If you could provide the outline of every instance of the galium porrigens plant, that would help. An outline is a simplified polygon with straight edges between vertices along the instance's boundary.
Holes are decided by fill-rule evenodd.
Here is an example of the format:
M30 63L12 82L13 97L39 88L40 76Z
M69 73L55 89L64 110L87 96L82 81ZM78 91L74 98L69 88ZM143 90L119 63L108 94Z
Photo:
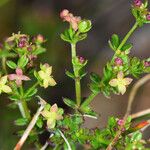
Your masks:
M126 116L122 119L113 116L109 118L106 127L102 129L97 128L93 129L89 129L82 126L85 120L84 117L90 117L91 121L97 118L97 114L91 109L90 104L99 93L103 93L106 97L110 97L111 94L124 94L134 78L138 78L142 75L150 72L150 60L149 58L142 60L136 57L132 57L129 55L133 45L127 42L129 38L135 30L147 23L150 23L150 13L147 8L148 3L146 0L143 4L141 0L134 0L132 6L132 13L135 18L135 23L131 29L122 40L118 35L114 34L109 41L109 46L115 52L111 60L107 62L102 75L99 75L95 73L91 73L90 78L91 79L90 88L91 94L84 99L83 100L81 88L81 80L88 74L85 70L88 60L81 56L78 56L76 46L78 42L86 39L88 33L92 27L92 24L90 20L82 19L81 17L75 16L67 10L63 10L60 14L61 19L69 24L69 26L61 35L61 39L69 43L71 47L72 68L73 72L66 71L66 75L70 78L74 80L75 86L75 96L74 100L67 98L63 98L64 103L73 110L71 114L66 114L63 109L58 107L57 104L50 105L37 95L40 100L40 106L35 115L32 115L32 110L29 109L28 105L28 101L33 100L38 92L39 87L46 88L57 85L52 73L52 66L46 63L41 63L37 65L38 56L46 51L42 44L46 41L42 35L38 35L33 38L27 35L19 33L13 35L5 40L3 44L0 47L0 55L2 62L1 78L0 79L0 93L7 93L9 98L11 101L11 107L18 106L21 114L21 117L14 121L17 126L23 126L25 130L18 131L18 134L21 138L14 149L19 150L27 139L30 143L34 143L37 149L45 150L46 148L58 150L64 149L68 150L81 149L92 149L90 150L105 149L110 150L114 148L120 150L144 150L149 149L144 146L146 144L146 140L142 139L142 134L139 130L149 125L149 121L145 119L141 122L137 122L135 126L133 120L128 111ZM46 132L50 134L44 145L40 143L39 137ZM33 85L28 84L33 81Z

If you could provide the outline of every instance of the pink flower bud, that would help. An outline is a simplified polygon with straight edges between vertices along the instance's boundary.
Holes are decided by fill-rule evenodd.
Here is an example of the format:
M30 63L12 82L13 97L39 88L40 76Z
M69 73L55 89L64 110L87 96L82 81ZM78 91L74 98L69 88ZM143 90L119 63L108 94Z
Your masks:
M118 125L121 126L124 124L124 120L123 119L119 119L117 122Z
M29 55L29 59L30 61L38 59L37 58L37 56L35 55L31 55L33 54Z
M60 13L60 16L63 20L67 15L68 17L69 11L66 9L65 9Z
M82 57L78 57L80 63L83 64L85 61L86 60Z
M72 27L76 32L78 28L78 23L80 22L81 18L82 17L75 16L66 9L64 9L60 14L61 20L62 18L64 22L65 21L69 22Z
M19 41L22 42L27 42L27 36L24 36L20 37Z
M26 46L26 42L25 41L21 41L18 43L18 47L21 48L22 48Z
M115 61L115 65L119 66L123 65L123 60L121 58L117 57L116 59L115 57L114 63Z
M140 7L142 4L141 0L134 0L134 5L138 7Z
M38 42L39 43L43 43L45 39L43 35L39 34L38 35L33 37L32 42L34 43Z
M37 34L37 38L36 36L38 42L43 43L44 41L44 36L40 34L38 36Z
M26 47L27 43L27 36L23 36L19 38L18 48L19 47L21 48Z
M150 61L145 61L144 64L145 67L150 67Z
M33 50L31 46L30 45L27 49L28 51L32 51Z

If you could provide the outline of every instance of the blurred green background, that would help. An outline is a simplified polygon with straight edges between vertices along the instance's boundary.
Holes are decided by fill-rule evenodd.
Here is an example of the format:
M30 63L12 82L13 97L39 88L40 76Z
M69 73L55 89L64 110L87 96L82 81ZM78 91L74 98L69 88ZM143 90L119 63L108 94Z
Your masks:
M108 47L107 41L113 33L118 33L122 38L130 28L134 22L134 19L130 11L130 1L124 0L115 1L117 0L0 0L0 40L2 41L13 33L20 31L25 34L34 35L40 34L44 35L47 40L46 44L47 52L39 58L42 63L47 62L53 66L53 74L58 84L53 88L49 88L45 90L40 89L40 95L51 103L57 102L60 106L65 107L62 102L62 97L67 97L74 98L74 85L72 80L68 79L65 75L65 69L71 69L70 60L70 46L62 41L60 38L60 33L66 28L66 24L61 21L59 17L59 14L62 9L67 8L76 15L92 20L93 27L86 40L78 44L78 54L88 59L89 60L87 69L89 73L93 71L98 73L102 73L102 69L113 53ZM112 99L107 99L100 94L92 104L92 106L101 116L99 120L91 123L91 120L86 120L85 125L89 127L95 127L93 126L101 127L105 125L108 116L113 115L122 116L126 108L128 92L125 96L112 96ZM20 116L18 109L13 110L7 107L9 101L5 96L0 98L0 114L1 118L0 127L0 150L11 150L17 141L15 133L17 130L14 126L13 120ZM150 55L150 25L145 25L145 26L137 30L131 40L135 47L133 49L132 54L140 57L141 58L145 58ZM148 84L139 92L133 107L133 113L143 109L149 108L150 106L149 92L150 84ZM89 81L87 76L82 82L83 96L87 96L89 94L89 90L87 84ZM36 111L36 106L31 103L30 108ZM147 134L147 138L150 134L150 130Z

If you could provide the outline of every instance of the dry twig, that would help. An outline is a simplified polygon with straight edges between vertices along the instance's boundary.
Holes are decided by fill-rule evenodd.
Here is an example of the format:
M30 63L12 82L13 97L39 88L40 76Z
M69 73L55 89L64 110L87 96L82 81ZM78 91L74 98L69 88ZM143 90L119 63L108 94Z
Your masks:
M14 149L15 150L20 150L26 140L29 135L31 131L35 125L39 116L41 112L44 108L46 104L46 102L42 99L39 97L40 101L39 104L40 102L40 107L38 109L36 113L33 117L31 121L28 126L24 132L24 133L17 144L16 145Z
M140 117L146 115L150 114L150 109L146 109L146 110L141 111L133 114L131 115L132 119L135 119Z

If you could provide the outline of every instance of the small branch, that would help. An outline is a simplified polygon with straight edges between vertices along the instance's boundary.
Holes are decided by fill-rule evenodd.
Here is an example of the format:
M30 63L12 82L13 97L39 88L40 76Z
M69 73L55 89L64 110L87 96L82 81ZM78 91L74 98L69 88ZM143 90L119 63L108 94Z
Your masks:
M81 109L84 108L84 107L89 105L92 101L99 93L100 92L94 92L96 93L91 93L91 95L89 95L89 97L85 99L86 100L82 103L81 108Z
M135 119L146 115L150 114L150 109L146 109L146 110L141 111L133 114L131 115L132 119Z
M70 145L68 141L64 135L60 130L58 130L62 137L66 143L67 144L68 150L72 150Z
M26 129L24 133L17 144L16 145L14 149L15 150L20 150L26 140L29 135L31 131L35 125L39 116L41 112L44 108L46 104L46 102L42 99L39 97L40 101L39 104L41 105L34 116L33 117L31 121Z
M131 29L126 35L117 49L120 50L124 45L132 34L138 26L138 22L136 22Z
M94 119L99 119L95 116L89 115L84 114L83 117L86 117Z
M150 74L149 74L145 76L138 81L137 82L133 87L129 96L128 104L127 109L125 116L127 117L131 112L132 104L136 95L137 92L139 88L149 81L150 79Z
M150 74L149 74L145 76L138 81L137 82L133 87L129 96L128 104L126 112L124 116L124 124L121 126L116 135L112 141L108 146L106 150L112 150L113 146L116 144L119 139L120 136L123 132L124 127L127 119L131 112L132 104L136 95L137 92L139 88L150 80Z

